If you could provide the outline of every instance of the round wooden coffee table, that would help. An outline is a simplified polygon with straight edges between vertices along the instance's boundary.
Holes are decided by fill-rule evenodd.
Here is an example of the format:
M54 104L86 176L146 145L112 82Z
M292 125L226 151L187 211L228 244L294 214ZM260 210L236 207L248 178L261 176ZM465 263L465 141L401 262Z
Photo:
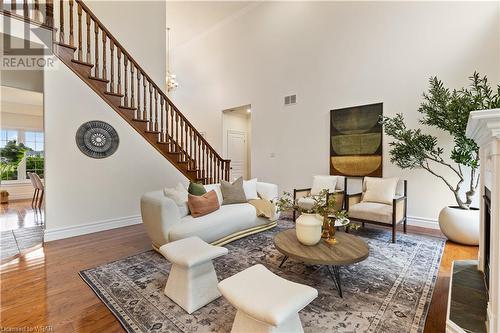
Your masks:
M329 245L322 239L317 245L311 246L302 245L297 239L295 229L289 229L277 234L274 239L274 243L277 250L285 256L279 266L280 268L288 258L291 258L309 264L326 265L333 281L339 292L340 297L342 297L340 270L340 266L352 264L362 261L368 257L369 253L369 247L361 238L353 235L341 232L336 232L335 237L339 242L334 245Z

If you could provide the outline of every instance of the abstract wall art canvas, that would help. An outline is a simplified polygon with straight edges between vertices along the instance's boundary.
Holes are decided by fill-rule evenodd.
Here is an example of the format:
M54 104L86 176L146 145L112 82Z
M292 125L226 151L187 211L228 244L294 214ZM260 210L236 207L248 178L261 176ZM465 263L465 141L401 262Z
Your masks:
M331 130L330 139L330 175L356 176L367 176L382 177L382 125L378 122L383 113L383 103L332 110L330 116L330 126Z

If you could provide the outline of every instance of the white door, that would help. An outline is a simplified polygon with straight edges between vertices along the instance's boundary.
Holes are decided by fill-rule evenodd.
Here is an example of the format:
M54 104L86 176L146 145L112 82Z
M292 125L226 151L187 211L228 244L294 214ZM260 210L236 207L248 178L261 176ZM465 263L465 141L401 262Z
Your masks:
M227 158L231 160L230 178L231 182L240 177L246 179L247 171L247 156L246 133L244 132L236 131L232 130L228 130L227 135Z

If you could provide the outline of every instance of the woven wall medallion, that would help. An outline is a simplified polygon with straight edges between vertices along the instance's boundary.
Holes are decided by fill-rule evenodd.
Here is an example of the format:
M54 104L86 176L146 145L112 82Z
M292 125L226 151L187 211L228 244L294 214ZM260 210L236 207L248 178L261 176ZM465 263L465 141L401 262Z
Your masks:
M76 134L76 143L81 152L90 157L98 159L107 157L113 154L117 150L119 143L119 138L115 129L110 125L101 121L89 121L80 126Z

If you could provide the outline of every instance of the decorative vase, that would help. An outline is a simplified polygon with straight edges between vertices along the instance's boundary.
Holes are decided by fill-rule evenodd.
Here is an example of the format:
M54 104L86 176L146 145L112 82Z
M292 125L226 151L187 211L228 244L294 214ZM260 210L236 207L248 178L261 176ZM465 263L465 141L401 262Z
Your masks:
M472 208L468 210L453 206L449 206L441 209L439 216L439 222L440 228L444 235L450 240L454 242L466 245L478 245L480 233L479 231L480 219L480 211L476 208Z
M324 218L323 216L323 220L322 231L321 238L325 239L328 238L329 234L330 222L330 220L327 214L325 214Z
M325 241L326 243L330 245L334 245L338 243L339 242L335 239L336 227L336 220L331 220L329 226L329 233L327 238Z
M323 222L320 216L313 214L303 213L297 218L296 225L296 235L299 242L304 245L311 246L315 245L321 240L322 230L322 226Z

